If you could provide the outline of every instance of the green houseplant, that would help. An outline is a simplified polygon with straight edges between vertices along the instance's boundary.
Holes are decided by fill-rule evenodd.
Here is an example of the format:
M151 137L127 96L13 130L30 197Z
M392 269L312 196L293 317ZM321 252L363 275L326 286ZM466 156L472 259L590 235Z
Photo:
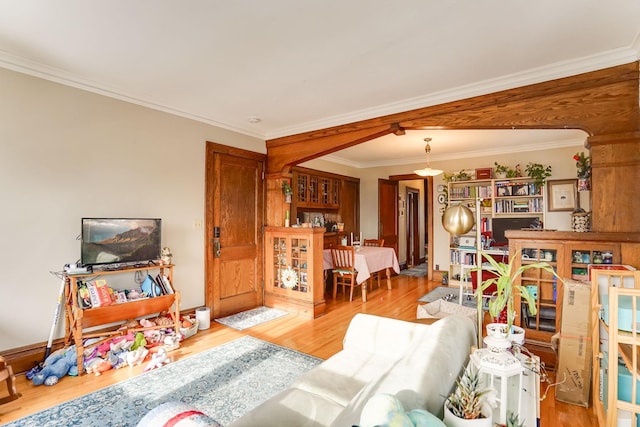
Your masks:
M480 379L479 372L476 368L469 366L460 376L456 381L456 388L447 398L445 402L444 421L447 426L483 425L492 426L492 420L489 409L489 404L488 400L492 392L491 388L484 387Z
M517 176L517 171L514 169L510 167L502 165L496 162L494 162L495 168L495 173L497 178L513 178Z
M557 274L551 265L546 262L535 262L522 265L514 270L513 267L516 255L511 258L508 263L498 262L490 255L480 251L482 258L488 260L489 266L484 263L472 270L482 274L482 270L492 272L495 276L483 281L478 287L476 291L476 297L478 300L478 304L482 304L482 296L485 290L494 284L496 287L496 291L494 291L488 303L489 313L493 319L499 318L501 312L506 309L507 319L507 331L510 331L516 314L515 299L517 293L528 305L530 313L535 315L537 312L536 301L533 295L529 292L525 286L515 284L516 280L526 271L530 269L541 269L550 273L559 280L563 280Z
M531 163L531 162L526 165L525 170L529 177L533 178L536 185L540 187L544 185L546 180L551 174L551 166L547 165L547 166L537 163Z

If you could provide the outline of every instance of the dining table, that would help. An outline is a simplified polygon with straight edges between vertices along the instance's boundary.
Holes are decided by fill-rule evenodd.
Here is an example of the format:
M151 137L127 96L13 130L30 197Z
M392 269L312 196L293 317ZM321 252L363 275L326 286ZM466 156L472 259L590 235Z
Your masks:
M356 280L356 284L362 284L362 291L363 301L366 302L367 282L371 283L372 275L380 271L384 270L386 275L387 283L387 287L390 291L392 288L390 277L391 277L390 269L393 269L396 273L400 272L398 260L394 249L389 247L365 246L356 247L354 263L354 267L357 271ZM323 250L323 266L324 270L331 270L333 267L333 263L330 249Z

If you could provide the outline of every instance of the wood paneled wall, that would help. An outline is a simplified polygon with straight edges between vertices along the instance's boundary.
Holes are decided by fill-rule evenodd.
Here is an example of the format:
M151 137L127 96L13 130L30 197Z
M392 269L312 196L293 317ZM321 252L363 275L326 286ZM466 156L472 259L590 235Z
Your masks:
M581 129L590 135L585 146L592 151L592 212L593 231L640 232L640 223L637 219L640 203L635 186L640 180L640 145L639 62L635 62L592 72L434 106L271 140L267 141L267 180L288 176L291 166L391 133L401 134L404 130L431 127L454 129ZM277 220L282 217L282 196L267 199L267 225L277 225Z

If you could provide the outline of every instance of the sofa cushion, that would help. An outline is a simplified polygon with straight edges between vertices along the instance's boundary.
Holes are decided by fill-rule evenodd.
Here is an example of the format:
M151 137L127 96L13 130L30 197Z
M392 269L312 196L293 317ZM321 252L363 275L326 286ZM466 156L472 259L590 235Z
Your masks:
M321 395L342 406L346 406L351 400L365 385L382 372L386 371L396 362L397 358L390 358L351 349L342 351L333 356L315 368L303 374L295 381L294 386L302 390Z
M307 392L296 388L290 388L278 394L255 408L239 419L231 423L228 427L281 427L285 426L308 427L315 427L328 426L338 415L342 411L343 407L328 399L316 394Z
M343 349L374 354L382 358L397 359L406 353L413 343L417 335L421 335L431 327L431 325L413 323L405 321L372 315L362 313L358 313L352 319L345 335L343 342Z

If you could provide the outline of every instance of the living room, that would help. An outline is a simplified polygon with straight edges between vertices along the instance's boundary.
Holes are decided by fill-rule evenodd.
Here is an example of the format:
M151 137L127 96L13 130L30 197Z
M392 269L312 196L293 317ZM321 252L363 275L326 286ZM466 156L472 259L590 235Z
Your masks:
M160 108L150 108L109 96L108 91L92 92L8 68L0 68L0 84L4 91L0 118L3 143L1 177L3 199L3 228L5 276L0 288L10 298L0 314L1 330L0 352L38 345L45 341L57 295L58 280L51 272L60 271L63 265L75 262L79 257L80 218L94 216L129 217L163 217L163 242L172 249L176 266L175 281L182 294L182 308L194 308L204 305L205 248L205 140L260 153L266 154L265 137L233 131L210 122L182 116ZM554 179L575 178L575 163L571 157L578 151L586 151L583 140L569 146L524 154L493 155L460 161L438 162L437 166L448 171L492 166L496 162L511 165L533 161L551 165ZM314 160L307 166L361 178L362 212L377 211L376 197L366 196L376 191L377 179L407 172L424 165L424 156L411 165L366 170ZM362 232L371 237L378 232L374 217L362 215ZM569 229L569 214L556 214L557 229ZM441 250L434 255L434 264L444 264L447 254ZM447 237L444 230L436 226L434 240L441 241ZM56 331L57 339L65 333L61 321ZM628 182L619 177L613 189ZM600 219L609 220L600 210Z

